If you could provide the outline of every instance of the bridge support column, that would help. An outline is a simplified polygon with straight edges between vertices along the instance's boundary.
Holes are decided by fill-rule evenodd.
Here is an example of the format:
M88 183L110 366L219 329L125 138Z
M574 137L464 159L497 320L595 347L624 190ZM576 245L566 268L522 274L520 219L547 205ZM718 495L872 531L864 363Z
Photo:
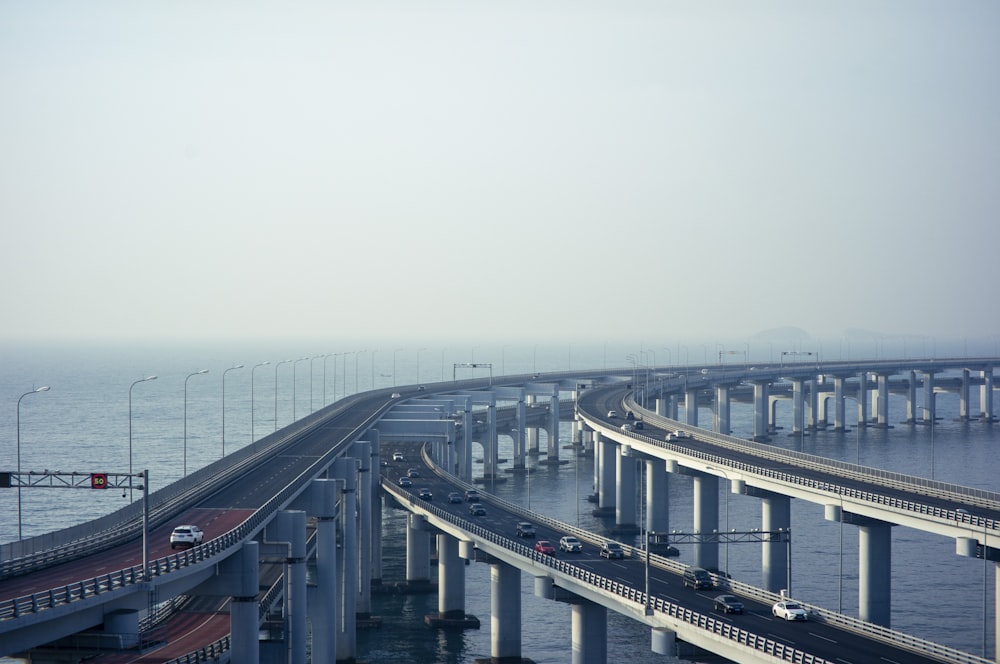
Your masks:
M498 660L508 658L512 661L518 661L521 656L521 575L520 569L500 561L491 563L491 659Z
M793 392L792 401L793 410L792 425L792 435L798 435L804 430L804 419L805 397L804 391L805 383L804 379L792 379Z
M867 372L862 372L859 376L858 403L858 426L867 426L869 418L869 394L868 376Z
M694 426L698 426L698 394L696 389L685 389L685 422L689 425Z
M607 609L603 606L588 600L580 598L571 605L571 663L576 664L607 664Z
M888 428L889 383L889 374L877 374L877 394L876 425L879 427Z
M466 399L462 416L462 439L459 444L458 457L459 476L465 481L470 483L474 481L472 465L473 458L472 449L472 425L473 421L472 417L471 406Z
M905 422L909 424L916 423L918 419L917 394L917 385L918 383L917 372L911 369L907 383L906 414L906 418Z
M762 542L762 588L772 592L779 592L783 587L791 593L790 582L790 572L788 543L783 541ZM762 521L761 530L768 531L788 530L790 526L790 497L768 493L762 497Z
M372 473L372 462L371 443L367 441L356 441L353 446L353 456L359 460L357 501L358 507L359 580L357 586L358 593L356 610L359 617L367 619L371 614L371 569L372 547L372 513L373 513L371 484L373 475L377 476L378 472Z
M661 459L646 459L646 507L647 521L646 526L649 533L656 533L665 534L669 532L669 476Z
M528 427L526 430L526 455L531 456L538 456L539 452L539 431L538 427Z
M428 528L425 517L421 515L409 514L406 535L406 585L420 585L425 586L430 583L430 546Z
M639 531L636 524L636 458L632 456L625 456L620 453L616 455L616 493L615 532L622 533L630 533Z
M372 507L371 530L371 560L370 585L376 586L381 585L382 575L382 511L381 507L382 497L379 472L376 470L369 473L370 485L370 503ZM372 463L371 468L378 470L381 466L380 441L378 429L369 430L372 448Z
M484 477L488 479L496 478L496 473L498 456L497 443L497 432L496 409L495 403L490 403L487 407L487 429L485 433L485 438L483 442L484 450Z
M983 383L980 388L980 401L981 417L989 421L994 421L996 418L994 410L993 388L994 382L993 367L988 365L981 373Z
M560 403L558 389L553 395L550 401L550 422L548 431L549 435L547 450L547 461L550 463L558 463L559 459Z
M754 400L753 425L753 440L758 441L768 441L769 425L770 420L769 413L769 391L767 382L753 382Z
M867 518L864 522L859 524L859 618L884 627L890 627L891 581L891 524Z
M465 585L465 561L459 557L459 542L448 534L437 534L438 556L438 617L444 619L465 619L464 605Z
M336 643L337 569L337 518L336 507L338 495L343 485L342 480L316 479L311 482L312 500L312 515L316 517L316 587L310 595L310 616L312 624L312 658L314 662L330 662L336 659ZM243 661L237 658L232 661Z
M693 532L698 533L708 533L717 532L719 527L719 479L714 475L702 473L696 473L693 478L694 503L693 508ZM697 542L694 547L694 565L710 570L718 570L719 552L719 546L717 542Z
M838 376L833 377L834 385L834 431L846 431L845 420L845 411L844 396L845 378Z
M729 385L717 385L716 390L715 429L716 432L727 435L731 433L730 422L730 406Z
M934 372L925 372L924 385L924 404L923 421L928 424L936 421L936 396L934 386Z
M612 440L603 436L598 432L593 433L597 438L598 461L596 465L598 470L597 484L598 502L598 507L594 512L595 517L613 514L616 510L616 495L615 480L617 472L618 445Z
M269 528L268 537L271 541L288 542L287 555L285 562L285 591L284 602L285 624L285 639L289 664L306 664L307 591L306 576L306 512L299 510L286 510L278 513L273 526Z
M651 632L651 649L653 653L673 657L676 653L676 632L666 628L654 628Z
M342 527L342 555L338 557L338 578L340 583L342 602L337 624L336 647L338 660L353 660L356 656L356 637L359 551L357 510L358 478L359 461L355 458L343 457L335 460L333 465L335 477L344 481L341 503Z
M240 560L237 575L237 586L234 590L230 606L231 646L232 661L250 664L258 664L260 656L258 643L259 629L259 608L257 597L259 590L259 543L254 540L243 543L239 556Z
M959 390L959 420L966 421L970 419L970 406L969 399L970 395L971 373L970 369L962 369L961 382Z

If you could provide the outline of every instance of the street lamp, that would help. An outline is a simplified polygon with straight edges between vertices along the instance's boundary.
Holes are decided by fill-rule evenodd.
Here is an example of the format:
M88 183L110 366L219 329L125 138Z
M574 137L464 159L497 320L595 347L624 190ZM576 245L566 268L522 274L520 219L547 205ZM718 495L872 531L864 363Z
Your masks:
M326 365L327 367L327 358L332 356L335 358L334 373L335 384L336 382L336 354L332 353L328 353L323 356L324 357L323 364L323 406L325 407L328 403L326 394L327 376Z
M20 433L19 416L21 400L26 396L37 393L49 391L49 386L44 386L25 393L20 396L17 402L16 412L17 444L17 471L19 476L21 469L20 454ZM21 480L18 476L17 504L18 506L18 540L21 541L22 537L21 497Z
M187 434L187 385L189 378L194 376L208 373L208 369L202 369L190 374L185 378L184 389L184 433L183 456L183 474L186 478L186 456Z
M269 361L264 361L257 364L252 368L251 391L251 444L255 441L254 428L255 407L254 406L254 371L259 367L269 365Z
M277 431L278 413L278 369L282 364L294 362L292 359L279 361L275 366L274 409L274 430Z
M157 379L157 375L151 375L151 376L135 381L130 385L129 392L129 477L129 498L131 503L133 499L132 486L132 429L132 389L136 384Z
M310 359L307 357L302 357L297 359L293 363L293 422L297 420L296 408L297 402L296 394L297 382L296 375L297 363L308 360Z
M324 392L325 390L325 359L328 354L320 354L322 355L313 356L310 360L310 413L315 411L313 396L313 384L314 386L313 372L314 360L322 358L324 359Z
M380 349L373 349L370 354L370 386L373 391L375 389L375 385L374 378L375 380L374 361L375 355Z
M419 385L420 381L420 353L428 348L421 348L416 351L416 380Z
M396 354L405 349L399 348L393 350L393 372L392 376L393 380L393 386L398 385L397 378L396 370L397 366L396 361Z
M223 371L222 386L222 456L224 459L225 453L225 380L226 374L230 371L244 368L244 364L238 364Z

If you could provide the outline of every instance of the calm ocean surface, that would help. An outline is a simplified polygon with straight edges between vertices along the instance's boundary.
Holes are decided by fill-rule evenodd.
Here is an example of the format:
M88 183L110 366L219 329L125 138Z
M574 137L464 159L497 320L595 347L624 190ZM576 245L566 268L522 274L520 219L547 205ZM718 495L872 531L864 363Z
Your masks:
M105 346L0 347L0 469L15 469L19 410L21 470L128 472L129 463L129 391L131 386L132 467L150 470L153 491L183 476L185 459L188 473L218 458L224 450L232 452L271 430L305 414L348 393L396 384L428 383L472 376L470 369L453 369L453 363L492 363L494 375L625 366L625 351L499 347L494 348L364 351L319 358L324 349L264 346L142 348ZM983 653L984 623L988 657L993 655L993 566L955 555L952 540L898 527L893 532L893 628L976 654ZM860 439L862 464L928 477L933 463L934 479L1000 492L1000 425L957 421L958 399L955 393L938 393L938 422L932 435L929 427L905 425L904 399L892 395L889 410L891 429L776 437L773 444L851 462L856 459ZM376 597L374 611L383 616L384 628L359 634L359 656L370 661L467 663L489 655L489 566L476 563L467 567L467 611L480 617L484 627L459 634L438 633L423 626L422 615L436 611L435 596ZM857 529L823 520L823 507L793 500L792 589L797 599L857 615ZM530 476L532 508L549 516L603 533L612 523L592 516L593 461L561 449L561 457L570 462L553 468L543 466ZM120 493L62 489L23 489L21 526L25 538L88 520L126 505ZM523 576L523 654L540 663L569 662L570 611L568 605L537 599L527 575ZM609 661L659 662L665 659L648 652L649 632L640 626L609 611ZM401 511L386 510L384 582L404 579L405 520ZM740 582L761 583L759 546L732 545L719 559ZM747 530L760 526L759 500L729 493L723 485L720 506L728 506L728 529ZM670 528L689 531L693 520L690 480L678 475L670 483ZM0 542L17 539L17 492L0 490ZM751 429L750 405L732 403L732 435L748 437ZM525 503L526 476L517 475L495 488L499 496ZM779 425L790 431L791 407L779 405ZM501 456L510 457L510 440L501 436ZM702 425L712 422L709 408L698 413ZM24 396L18 409L18 398L43 385L51 391ZM974 390L972 412L978 416L978 390ZM571 431L565 423L560 438L567 442ZM669 363L663 348L659 363ZM158 379L133 384L153 374Z

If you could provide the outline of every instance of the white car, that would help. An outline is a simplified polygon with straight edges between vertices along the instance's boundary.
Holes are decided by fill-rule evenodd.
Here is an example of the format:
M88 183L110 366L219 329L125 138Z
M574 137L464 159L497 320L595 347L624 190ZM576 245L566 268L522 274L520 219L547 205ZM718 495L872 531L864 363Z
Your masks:
M569 552L582 552L582 542L575 537L571 536L562 536L559 542L559 547L560 551Z
M611 419L613 418L617 418L618 414L616 410L609 410L607 414L607 418Z
M171 549L176 549L177 547L188 548L202 544L204 536L199 527L194 525L183 525L175 527L171 534L170 539Z
M787 621L804 621L808 620L808 612L798 603L790 601L781 601L774 604L772 608L772 614Z
M404 461L405 459L404 455L400 452L394 452L392 458L394 462L396 462L400 461Z

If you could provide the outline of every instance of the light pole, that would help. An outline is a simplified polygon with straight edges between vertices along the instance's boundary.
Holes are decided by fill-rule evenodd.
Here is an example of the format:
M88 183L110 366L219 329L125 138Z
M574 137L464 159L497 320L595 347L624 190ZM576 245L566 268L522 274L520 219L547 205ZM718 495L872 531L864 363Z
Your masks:
M324 358L324 391L325 389L325 362L326 354L320 354L322 355L313 356L310 360L310 413L315 411L313 395L313 387L314 383L313 372L314 360Z
M375 378L374 363L375 354L380 350L378 349L373 349L370 354L370 389L375 390L375 385L374 380Z
M354 352L355 360L355 372L354 393L359 393L358 376L359 354L365 352L365 348Z
M729 543L728 539L729 527L729 495L732 490L731 486L732 481L725 470L720 468L714 468L711 466L706 466L706 469L712 469L722 473L726 480L730 485L730 486L726 492L725 509L725 529L727 534L727 538L725 544L725 564L724 571L727 582L729 578L728 571L728 547Z
M183 474L186 478L186 457L187 435L187 385L189 378L198 375L207 374L209 369L202 369L190 374L185 378L184 389L184 431L183 454Z
M296 393L297 389L297 381L296 377L297 369L297 364L302 361L307 361L310 357L301 357L293 361L293 422L297 420L297 413L296 409L297 403Z
M274 430L277 431L278 413L278 370L281 365L285 363L290 363L294 361L291 359L279 361L275 366L274 396Z
M257 364L252 368L251 391L251 444L255 441L254 428L255 407L254 406L254 373L256 368L269 365L269 361L264 361Z
M244 364L238 364L223 371L222 386L222 456L224 459L225 453L225 382L226 374L230 371L244 368Z
M428 348L419 348L416 352L416 380L418 384L421 382L420 377L420 353Z
M16 412L17 446L17 471L19 476L21 469L20 454L20 430L19 417L21 400L26 396L37 393L49 391L49 386L44 386L25 393L20 396L17 402ZM18 479L17 501L18 509L18 540L21 541L22 537L21 495L21 482L20 477Z
M336 382L336 354L332 353L328 353L322 357L324 357L323 364L323 406L325 407L328 403L326 394L327 376L326 365L327 367L327 358L332 356L335 358L334 373L334 378Z
M398 385L397 378L396 370L397 366L397 353L403 350L405 350L401 348L393 349L393 371L392 375L393 385L394 386Z
M137 380L130 385L129 392L129 476L129 494L130 504L133 500L132 485L132 459L133 461L132 451L132 389L136 384L157 379L157 375L152 375L145 378Z

